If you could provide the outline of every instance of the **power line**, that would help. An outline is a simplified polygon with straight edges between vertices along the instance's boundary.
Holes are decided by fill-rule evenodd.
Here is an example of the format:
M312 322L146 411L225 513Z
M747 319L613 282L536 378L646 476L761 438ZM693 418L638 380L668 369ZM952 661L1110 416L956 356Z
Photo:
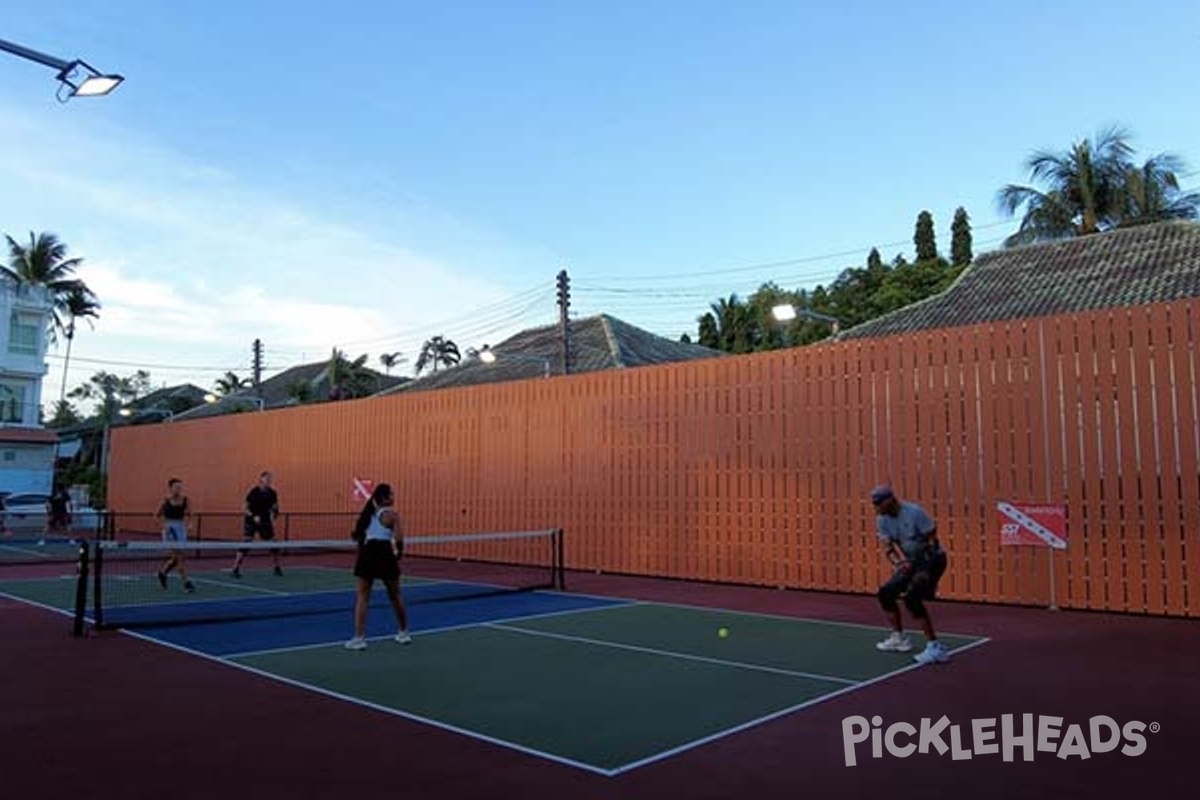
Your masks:
M420 336L429 330L442 329L459 324L464 321L480 319L499 313L506 313L510 307L524 302L534 295L544 293L546 288L540 285L522 291L490 304L479 307L466 314L423 325L419 328L402 329L379 337L343 342L340 346L348 348L357 348L386 343L414 336Z
M101 365L166 370L172 371L219 372L232 371L236 369L228 366L194 366L174 364L160 364L79 357L71 357L71 363L84 363ZM65 361L65 356L54 354L47 354L46 359Z
M649 281L719 276L764 270L860 255L872 248L876 250L911 245L911 238L901 241L886 243L819 255L797 257L789 259L723 268L717 270L667 274L633 276L623 275L618 278L622 281ZM1015 224L1011 221L999 221L982 225L972 225L971 232Z

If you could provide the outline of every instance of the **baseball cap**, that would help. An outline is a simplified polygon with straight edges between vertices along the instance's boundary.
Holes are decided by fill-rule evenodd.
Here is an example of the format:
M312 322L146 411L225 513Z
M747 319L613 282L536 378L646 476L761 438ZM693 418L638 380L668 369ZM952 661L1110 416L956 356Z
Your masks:
M890 486L882 485L873 489L871 493L871 498L872 504L877 505L895 496Z

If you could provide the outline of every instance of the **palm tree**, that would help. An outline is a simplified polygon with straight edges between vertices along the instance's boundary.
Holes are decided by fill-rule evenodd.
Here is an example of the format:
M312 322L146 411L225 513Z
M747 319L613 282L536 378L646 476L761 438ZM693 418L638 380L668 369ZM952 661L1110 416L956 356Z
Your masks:
M386 374L390 376L390 370L405 360L400 352L384 353L379 356L379 360L381 364L385 369Z
M234 371L227 371L223 376L215 381L214 388L219 395L224 396L236 393L253 385L252 379L239 377Z
M710 306L715 325L719 349L732 353L746 353L754 351L761 339L762 329L751 307L738 298L736 294L732 294L728 299L721 298Z
M90 327L94 327L90 319L97 318L100 306L95 297L85 286L80 283L69 288L65 297L65 309L69 318L64 330L64 334L67 340L67 346L64 360L63 377L60 395L60 404L65 402L68 371L73 340L76 330L76 323L78 319L86 319Z
M1132 152L1128 135L1123 129L1113 128L1097 134L1093 141L1086 138L1076 143L1065 153L1037 150L1025 161L1032 181L1047 184L1046 192L1028 186L1008 185L998 193L997 204L1002 212L1011 216L1023 205L1026 209L1019 230L1006 241L1006 245L1024 244L1042 240L1058 239L1093 234L1111 227L1117 215L1119 190Z
M343 352L335 348L332 352L326 371L326 377L329 384L329 400L342 400L367 396L377 388L377 374L365 366L368 358L365 353L351 362Z
M1131 165L1127 169L1119 198L1120 204L1120 226L1129 227L1168 219L1196 219L1200 210L1200 192L1181 193L1177 176L1186 170L1186 165L1179 157L1168 154L1160 154L1148 160L1139 168Z
M28 246L21 245L10 236L5 237L9 247L9 264L0 266L0 273L18 285L41 286L46 288L52 301L54 330L67 330L62 316L70 314L70 296L77 293L94 302L95 296L84 282L74 277L75 271L82 262L81 258L67 258L67 246L51 233L35 234L31 232Z
M453 341L440 336L435 336L424 343L415 366L418 375L428 367L432 366L433 372L437 371L439 364L449 367L459 363L462 358L458 346Z
M1138 225L1169 219L1194 218L1200 199L1196 194L1180 195L1176 176L1183 163L1176 157L1165 153L1149 160L1140 168L1133 164L1129 133L1119 128L1112 128L1098 133L1093 140L1083 139L1064 152L1035 151L1026 162L1032 181L1045 183L1045 191L1027 186L1008 185L997 194L997 207L1009 217L1024 205L1025 211L1019 230L1005 241L1006 246L1089 235L1122 226Z

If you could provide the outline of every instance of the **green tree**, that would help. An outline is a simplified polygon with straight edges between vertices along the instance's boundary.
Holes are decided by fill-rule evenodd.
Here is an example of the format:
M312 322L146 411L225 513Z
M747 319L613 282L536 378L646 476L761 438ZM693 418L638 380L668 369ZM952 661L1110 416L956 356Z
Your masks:
M424 342L415 366L416 373L420 374L431 367L435 373L440 365L449 367L459 363L462 358L458 346L453 341L441 336L436 336Z
M955 268L962 268L968 266L973 259L973 245L971 228L969 216L963 207L958 207L955 212L952 224L951 263Z
M331 357L326 369L326 376L329 386L329 400L341 400L365 397L374 392L378 387L377 375L365 366L369 356L364 354L351 361L343 352L335 348L332 352Z
M51 428L62 428L78 424L83 420L73 405L68 401L63 399L55 402L54 413L46 425Z
M703 346L712 349L720 349L720 336L716 320L712 312L706 312L698 318L698 343Z
M924 210L919 213L915 227L914 240L917 262L936 260L938 256L933 218L930 212Z
M1128 227L1172 219L1196 219L1200 207L1200 192L1183 192L1180 188L1177 176L1186 170L1186 165L1179 157L1169 154L1161 154L1147 160L1139 167L1131 165L1127 167L1118 197L1119 209L1119 226Z
M76 333L76 324L79 319L84 319L88 321L89 327L94 327L91 320L99 317L100 305L95 296L80 282L76 282L66 289L63 300L67 321L64 327L64 334L67 341L67 345L63 368L63 375L60 393L60 403L65 400L69 366L73 341Z
M397 366L405 360L401 352L383 353L379 357L380 364L385 368L385 374L390 375L391 369Z
M150 391L150 375L148 371L140 370L131 376L121 376L104 371L95 372L88 382L77 387L69 393L69 397L84 400L97 402L96 416L107 422L112 422L120 409Z
M91 301L95 309L99 308L95 296L84 282L73 276L83 260L79 257L67 258L68 247L52 233L35 234L31 231L28 246L20 244L10 236L5 235L9 249L9 260L7 265L0 266L0 273L19 286L42 286L48 291L52 305L53 332L65 330L68 323L63 320L70 317L70 305L72 296L81 296Z
M244 389L252 387L253 381L250 377L242 378L232 371L227 371L223 376L217 379L214 383L214 389L219 396L225 396L237 393Z
M868 255L867 264L868 271L875 272L886 269L879 252L878 249L873 247Z
M1200 207L1200 194L1180 192L1177 174L1184 168L1182 159L1170 154L1160 154L1138 166L1133 163L1129 134L1119 127L1099 132L1093 140L1083 139L1064 152L1035 151L1026 162L1032 181L1044 183L1045 189L1014 185L1005 186L997 195L997 205L1001 212L1010 216L1023 206L1025 211L1018 231L1005 241L1008 246L1095 234L1118 227L1146 224L1169 219L1195 219Z

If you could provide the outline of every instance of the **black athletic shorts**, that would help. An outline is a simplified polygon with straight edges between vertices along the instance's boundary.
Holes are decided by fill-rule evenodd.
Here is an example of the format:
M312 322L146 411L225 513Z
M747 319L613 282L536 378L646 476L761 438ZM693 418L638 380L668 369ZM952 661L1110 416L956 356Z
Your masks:
M391 542L386 540L370 540L359 546L354 569L354 576L361 578L385 580L398 579L400 574L399 564Z

